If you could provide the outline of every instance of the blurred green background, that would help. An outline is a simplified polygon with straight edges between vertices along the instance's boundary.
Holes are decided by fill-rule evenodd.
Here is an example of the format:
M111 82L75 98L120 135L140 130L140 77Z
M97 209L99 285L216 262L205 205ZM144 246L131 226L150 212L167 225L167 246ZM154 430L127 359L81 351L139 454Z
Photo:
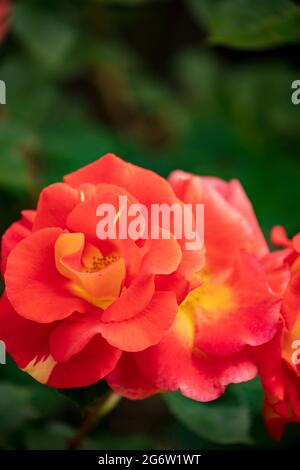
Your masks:
M204 175L213 175L228 179L239 178L249 194L266 236L274 224L284 224L290 235L300 230L300 107L291 104L291 83L300 77L300 3L288 0L70 0L24 0L13 2L10 29L0 45L0 77L7 85L7 105L0 105L0 228L1 234L24 208L34 208L40 188L108 152L113 152L127 160L152 169L165 176L172 170L178 168ZM84 449L143 449L286 448L296 446L300 436L299 426L290 426L281 444L273 442L266 435L261 416L262 395L259 380L231 387L222 399L210 404L198 404L174 394L138 402L123 401L84 442ZM38 384L21 372L10 361L0 368L0 449L62 449L81 421L80 411L73 402L56 391Z

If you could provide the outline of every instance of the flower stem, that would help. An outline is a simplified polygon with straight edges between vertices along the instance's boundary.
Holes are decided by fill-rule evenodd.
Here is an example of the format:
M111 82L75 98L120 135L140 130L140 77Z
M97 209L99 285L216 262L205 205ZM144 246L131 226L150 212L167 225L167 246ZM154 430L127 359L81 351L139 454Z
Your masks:
M76 433L72 438L68 440L68 449L73 450L80 449L82 446L84 440L90 432L92 432L106 415L108 415L118 404L122 397L114 392L110 391L98 400L92 404L87 407L85 417L82 423Z

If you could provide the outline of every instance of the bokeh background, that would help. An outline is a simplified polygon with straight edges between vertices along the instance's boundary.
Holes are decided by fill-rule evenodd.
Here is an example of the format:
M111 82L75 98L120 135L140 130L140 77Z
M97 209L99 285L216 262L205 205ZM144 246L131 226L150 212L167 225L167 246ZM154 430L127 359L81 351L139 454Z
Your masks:
M45 0L13 0L10 24L2 19L9 0L0 0L0 78L7 84L7 105L0 105L0 229L1 235L23 208L34 208L41 187L59 180L68 173L108 152L113 152L127 160L152 169L165 176L172 170L178 168L204 175L213 175L228 179L239 178L250 196L266 236L274 224L284 224L290 235L300 231L300 108L291 104L291 82L300 78L300 3L287 0ZM266 435L261 416L262 395L259 380L231 387L222 399L210 404L198 404L173 393L140 402L123 401L83 443L85 449L151 449L288 448L298 445L300 436L299 426L290 425L281 443L274 442ZM81 421L80 410L70 399L49 388L41 386L19 371L9 359L7 366L0 365L0 449L63 449Z

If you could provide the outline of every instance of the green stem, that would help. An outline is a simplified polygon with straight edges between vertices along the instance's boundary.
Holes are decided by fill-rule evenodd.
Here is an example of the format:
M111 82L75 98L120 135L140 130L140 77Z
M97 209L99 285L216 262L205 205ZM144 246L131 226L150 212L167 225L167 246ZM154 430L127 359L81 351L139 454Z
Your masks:
M68 442L68 449L73 450L81 448L84 440L90 432L92 432L106 415L108 415L118 404L122 397L114 392L109 392L91 405L87 407L86 411L86 415L81 425L75 435Z

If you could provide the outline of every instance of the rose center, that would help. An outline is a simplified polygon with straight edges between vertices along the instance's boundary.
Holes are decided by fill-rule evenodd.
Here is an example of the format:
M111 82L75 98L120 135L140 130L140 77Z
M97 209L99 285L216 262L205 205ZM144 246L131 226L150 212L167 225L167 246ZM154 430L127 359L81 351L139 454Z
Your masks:
M56 267L60 274L64 276L68 280L66 287L74 294L84 299L93 305L103 309L107 308L110 305L118 298L122 289L126 273L125 263L123 258L117 253L112 253L108 255L103 255L99 249L90 243L86 243L84 235L80 233L67 233L61 235L57 240L55 246L55 257Z

